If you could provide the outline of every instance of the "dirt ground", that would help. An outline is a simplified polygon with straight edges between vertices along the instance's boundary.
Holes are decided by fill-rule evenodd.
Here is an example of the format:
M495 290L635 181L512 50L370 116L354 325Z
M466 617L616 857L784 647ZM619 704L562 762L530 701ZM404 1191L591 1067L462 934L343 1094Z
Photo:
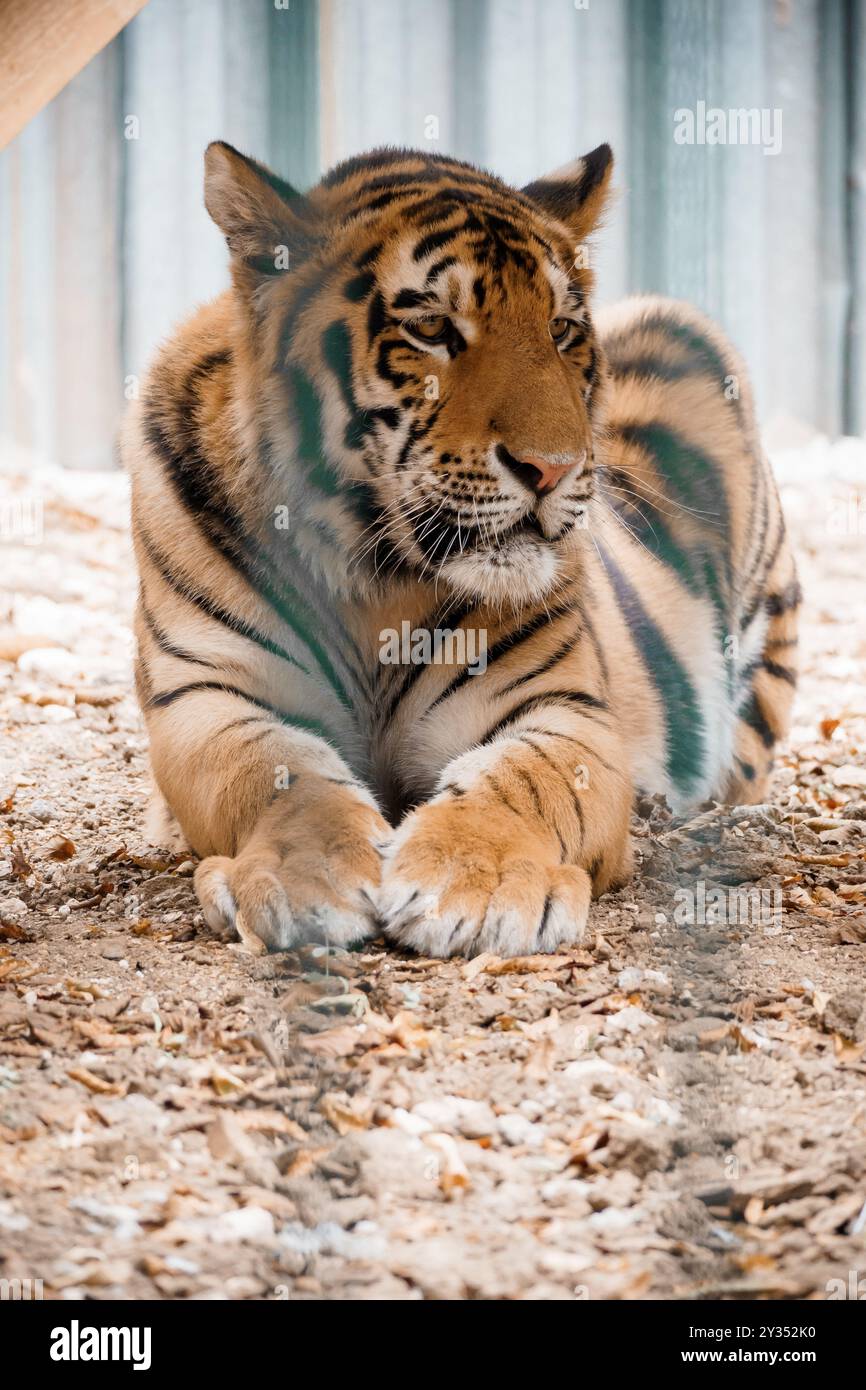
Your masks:
M0 1280L40 1280L44 1298L412 1299L829 1298L866 1295L866 495L866 447L810 441L777 456L807 599L802 684L790 747L780 761L772 803L760 808L708 809L679 826L661 804L644 803L634 821L641 868L631 886L596 905L583 946L545 958L438 962L401 955L376 941L351 954L320 949L262 958L211 938L196 908L189 861L145 843L141 824L148 783L144 732L130 689L133 583L123 477L43 473L35 484L6 479L6 497L40 501L45 535L0 543L0 731L5 757L0 779ZM716 921L683 921L688 892L722 904ZM756 890L743 913L735 889Z

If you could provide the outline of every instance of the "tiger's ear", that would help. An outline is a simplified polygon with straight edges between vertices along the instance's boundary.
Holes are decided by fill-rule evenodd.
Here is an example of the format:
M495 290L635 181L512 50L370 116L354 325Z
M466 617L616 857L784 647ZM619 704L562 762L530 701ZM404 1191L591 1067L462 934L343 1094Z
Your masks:
M272 276L289 269L293 258L304 254L314 239L311 210L305 198L287 183L258 162L241 154L226 142L212 142L205 152L204 200L208 213L224 234L233 257L259 275Z
M577 159L523 188L523 193L541 205L546 212L568 226L579 242L589 235L597 225L606 204L613 167L613 156L610 146L606 143L600 145L581 159Z

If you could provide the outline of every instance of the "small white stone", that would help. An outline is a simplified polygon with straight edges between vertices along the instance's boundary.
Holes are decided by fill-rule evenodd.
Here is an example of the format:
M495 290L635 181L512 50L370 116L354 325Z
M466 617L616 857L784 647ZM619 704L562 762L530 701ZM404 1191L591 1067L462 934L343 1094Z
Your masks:
M15 1212L10 1201L1 1201L0 1206L0 1229L13 1232L26 1230L30 1224L29 1218L22 1213Z
M36 677L47 677L62 684L68 683L77 678L84 678L86 674L81 656L62 648L52 647L33 647L18 658L18 668L21 672Z
M596 1230L609 1234L614 1234L626 1229L640 1219L642 1214L639 1208L619 1208L610 1207L594 1213L587 1219L587 1224Z
M526 1145L530 1147L539 1147L544 1141L544 1132L542 1127L529 1121L526 1117L518 1113L502 1115L498 1119L498 1126L503 1138L510 1146Z
M655 1021L648 1013L639 1007L630 1005L607 1018L605 1022L604 1031L608 1034L624 1033L635 1034L645 1027L652 1025Z
M443 1096L421 1102L413 1107L412 1116L428 1123L434 1129L449 1132L457 1132L467 1138L473 1139L486 1137L496 1132L497 1125L496 1118L491 1108L486 1102L457 1096Z
M432 1131L435 1127L429 1120L418 1114L410 1113L402 1107L396 1107L390 1114L390 1125L405 1133L414 1136L419 1136Z
M273 1215L262 1207L248 1206L209 1219L206 1233L213 1242L224 1243L236 1241L249 1241L258 1242L272 1240L275 1236Z
M27 905L20 897L11 897L10 898L0 899L0 916L11 923L16 923L25 916L28 910Z
M619 973L617 982L620 989L625 993L630 993L638 989L644 977L644 973L642 969L632 966L624 969Z

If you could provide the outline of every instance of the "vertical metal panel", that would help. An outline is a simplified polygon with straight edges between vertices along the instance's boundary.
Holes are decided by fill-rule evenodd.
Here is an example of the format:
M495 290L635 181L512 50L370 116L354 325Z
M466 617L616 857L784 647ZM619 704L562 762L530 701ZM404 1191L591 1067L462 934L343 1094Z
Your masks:
M587 9L574 9L574 33L577 74L572 78L567 70L558 74L557 81L566 86L571 82L576 83L579 100L574 127L568 134L573 153L583 154L605 141L612 146L615 162L612 203L607 217L595 240L593 264L597 274L597 292L601 302L618 299L628 291L628 238L627 191L632 169L628 127L628 114L630 105L628 51L628 0L609 0L603 5L591 5ZM546 65L541 72L542 85L546 80Z
M490 0L450 0L454 94L453 154L468 160L478 159L482 147L488 84L488 32Z
M546 171L544 156L541 151L542 95L539 83L542 33L552 25L562 34L561 14L571 22L574 12L562 7L552 14L548 5L540 15L532 0L490 0L484 65L486 69L486 96L481 148L474 156L519 186ZM573 112L570 90L566 95L566 122L570 125ZM571 151L553 163L561 163L576 152ZM545 81L553 85L554 73L545 74Z
M322 168L361 151L386 144L437 149L450 148L453 128L452 74L453 70L451 11L447 0L375 0L320 0L322 43L321 85L323 110L321 156ZM430 116L438 122L438 133L429 134L437 129L427 121Z
M818 84L819 120L817 149L818 213L815 226L816 248L816 272L819 277L816 336L817 348L815 422L827 434L837 435L843 427L846 366L846 335L849 299L851 291L847 233L847 110L845 84L846 5L843 0L824 0L820 10L820 36Z
M119 161L117 117L119 62L114 44L97 56L0 156L4 248L0 294L3 335L2 437L4 453L22 450L36 459L76 467L109 467L112 463L112 438L120 398Z
M762 415L791 414L833 432L841 423L843 364L842 331L848 272L844 231L842 44L842 0L791 0L784 4L762 0L630 0L631 143L629 241L629 281L632 291L653 290L689 300L720 320L749 362ZM781 150L766 154L762 142L739 144L728 140L720 144L674 144L671 127L676 109L698 111L698 102L725 112L756 109L772 122L774 110L781 111Z
M625 6L616 0L583 8L556 0L489 0L483 61L486 99L480 138L473 157L519 186L579 157L604 141L611 143L617 158L616 186L621 187L629 166L626 144L627 79ZM593 258L598 271L600 297L618 297L626 285L626 232L618 200L604 230L594 239Z
M759 409L768 399L768 300L766 266L769 247L767 228L767 176L769 163L782 156L764 155L760 147L732 145L716 151L721 173L718 225L714 233L720 266L722 300L716 311L735 344L746 357ZM751 0L730 0L722 13L720 104L729 109L771 108L768 72L768 29L773 20L767 6ZM783 117L782 138L786 135Z
M581 10L567 0L414 0L410 6L397 0L322 0L322 165L381 144L429 148L471 159L520 185L589 150L606 138L626 154L626 2L613 0ZM613 217L598 252L600 276L608 294L622 293L626 280L624 225ZM426 121L431 115L438 119L438 135L431 139Z
M98 468L113 466L113 436L121 404L121 278L119 272L120 232L120 65L117 47L111 44L68 85L54 103L55 137L55 251L50 267L54 299L54 389L49 398L54 414L54 460L64 466Z
M819 97L818 78L819 36L817 0L801 0L775 9L770 32L770 106L783 110L783 147L780 155L767 159L768 253L764 264L768 290L764 305L772 331L767 346L767 409L782 412L815 422L820 418L820 395L816 371L818 347L821 213L818 171L819 125Z
M125 366L128 373L139 374L157 342L169 332L177 318L227 285L227 254L222 236L209 219L202 203L203 153L208 142L219 137L248 152L267 155L269 142L267 13L259 0L225 0L217 6L209 0L152 0L122 36L125 59L124 115L139 121L139 137L125 139Z
M866 433L866 0L849 0L845 42L845 74L847 121L847 239L851 284L847 328L847 369L844 395L845 427L849 432Z
M305 189L317 180L319 173L319 18L316 0L282 0L286 7L280 7L271 0L263 0L268 16L268 59L269 115L268 158L276 169L299 189Z
M675 113L680 109L695 108L700 100L714 107L719 89L719 7L711 0L669 0L661 14L661 100L654 109L658 120L654 151L649 155L658 165L661 179L664 235L656 257L654 288L688 300L713 314L720 308L720 270L717 253L719 216L720 150L702 143L680 144L674 138ZM644 242L655 237L655 209L645 206L637 210Z
M660 291L664 284L662 255L666 232L666 168L659 154L658 134L666 120L663 0L629 0L628 87L629 116L628 139L628 196L625 210L628 221L628 286L630 290Z
M286 12L269 0L152 0L140 15L31 123L0 157L0 435L5 453L19 447L71 466L111 466L116 429L125 406L124 376L138 377L157 345L178 319L228 284L226 245L203 208L202 157L207 142L220 137L274 164L304 185L318 175L317 108L317 8L314 0L292 0Z
M52 405L55 388L55 335L54 294L55 268L58 257L54 209L55 125L52 107L38 115L0 156L0 465L9 466L20 457L23 464L50 461L55 449L55 414ZM67 274L74 274L74 266L67 266Z

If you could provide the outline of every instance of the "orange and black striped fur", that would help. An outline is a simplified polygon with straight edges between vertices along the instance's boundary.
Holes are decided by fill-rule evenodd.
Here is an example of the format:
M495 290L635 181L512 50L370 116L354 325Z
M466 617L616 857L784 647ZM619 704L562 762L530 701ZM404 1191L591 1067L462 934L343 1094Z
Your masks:
M162 805L200 856L196 886L208 923L281 950L309 937L342 944L379 929L427 954L533 952L580 940L590 900L630 874L629 818L636 789L664 793L679 810L714 796L736 802L764 798L775 743L786 731L795 682L797 582L773 479L759 445L746 373L720 332L689 307L660 299L635 299L593 319L584 247L604 207L612 162L607 145L520 192L458 160L388 149L342 163L306 196L222 143L207 152L205 202L231 249L232 288L193 316L160 352L125 434L140 577L138 686ZM446 634L446 659L425 659L417 634Z

